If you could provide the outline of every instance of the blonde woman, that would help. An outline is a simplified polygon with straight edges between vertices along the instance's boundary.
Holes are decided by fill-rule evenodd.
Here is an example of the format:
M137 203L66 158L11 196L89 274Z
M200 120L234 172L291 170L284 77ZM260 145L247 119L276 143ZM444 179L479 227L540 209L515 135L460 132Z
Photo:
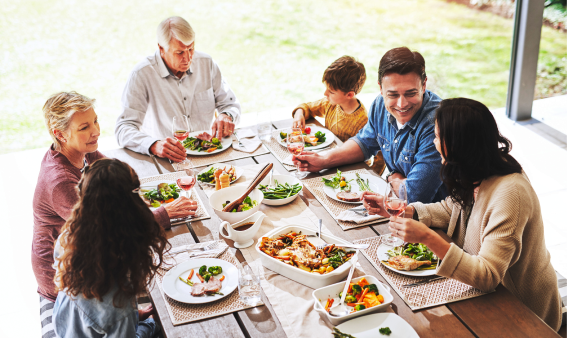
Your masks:
M54 283L53 256L54 243L59 235L61 228L69 217L78 197L75 189L85 167L104 157L97 149L100 130L97 114L94 109L95 100L74 92L62 92L49 97L43 108L46 125L53 142L42 161L33 201L34 225L31 260L40 296L40 312L43 337L54 337L51 319L53 304L57 296ZM191 215L197 208L196 202L189 200L185 196L164 207L158 208L154 213L155 219L163 227L168 229L171 225L169 219Z

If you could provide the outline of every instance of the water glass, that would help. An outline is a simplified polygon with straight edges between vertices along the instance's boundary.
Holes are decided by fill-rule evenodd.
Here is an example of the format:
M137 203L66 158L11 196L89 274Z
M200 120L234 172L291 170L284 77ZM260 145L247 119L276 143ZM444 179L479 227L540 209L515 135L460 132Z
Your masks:
M256 127L258 136L261 140L266 141L268 141L271 137L272 130L273 130L271 121L270 114L266 112L261 112L257 113L257 120L256 118L257 123Z
M255 268L245 263L238 269L238 286L239 290L240 298L243 302L251 306L255 306L259 304L261 300L260 281L258 270L258 268Z

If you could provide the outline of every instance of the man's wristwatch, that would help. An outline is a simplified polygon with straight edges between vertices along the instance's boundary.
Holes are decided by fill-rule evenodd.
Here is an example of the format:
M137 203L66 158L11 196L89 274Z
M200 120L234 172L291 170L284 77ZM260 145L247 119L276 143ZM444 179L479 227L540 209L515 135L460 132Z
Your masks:
M219 114L219 116L223 114L228 115L226 116L230 117L231 121L234 122L234 117L232 116L233 115L227 112L223 112Z

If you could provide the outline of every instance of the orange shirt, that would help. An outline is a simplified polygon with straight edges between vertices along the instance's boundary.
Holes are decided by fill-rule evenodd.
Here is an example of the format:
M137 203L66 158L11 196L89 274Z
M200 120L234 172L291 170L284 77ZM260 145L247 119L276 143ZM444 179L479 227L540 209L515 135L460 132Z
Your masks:
M357 100L360 104L359 108L350 114L346 114L340 106L332 104L326 99L322 99L317 101L300 104L292 113L292 117L297 109L301 109L304 111L305 121L312 117L316 116L325 118L325 127L331 131L335 135L343 142L355 135L365 126L368 120L367 111L363 104Z

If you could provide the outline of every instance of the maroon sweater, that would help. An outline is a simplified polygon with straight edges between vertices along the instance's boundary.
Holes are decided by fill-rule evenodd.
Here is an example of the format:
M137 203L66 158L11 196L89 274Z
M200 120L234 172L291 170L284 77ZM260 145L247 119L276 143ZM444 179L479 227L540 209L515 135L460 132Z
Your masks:
M53 280L55 272L52 266L54 262L53 255L54 244L60 233L61 228L69 217L74 206L78 199L78 195L75 189L82 175L81 171L70 163L68 159L62 154L50 147L42 161L39 176L34 195L33 203L34 225L31 259L34 272L38 285L38 293L45 298L55 301L57 294ZM161 207L153 212L157 222L166 229L172 227L165 208ZM106 156L97 151L86 155L86 160L88 164Z

